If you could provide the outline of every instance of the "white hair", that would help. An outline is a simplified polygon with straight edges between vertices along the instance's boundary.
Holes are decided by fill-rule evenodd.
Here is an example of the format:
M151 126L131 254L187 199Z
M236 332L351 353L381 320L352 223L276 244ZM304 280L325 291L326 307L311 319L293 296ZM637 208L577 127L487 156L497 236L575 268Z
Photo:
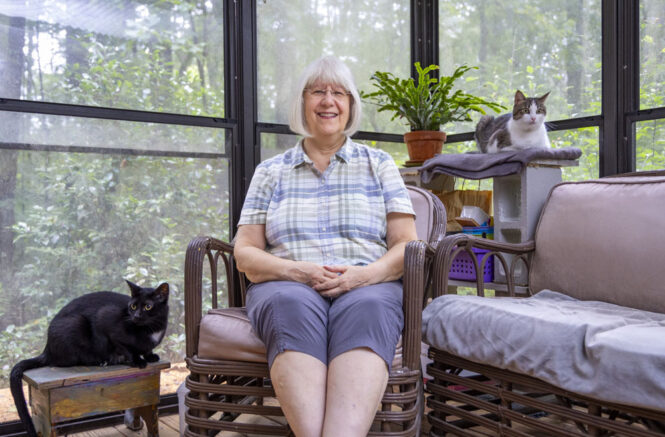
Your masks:
M358 130L362 113L362 107L360 97L350 70L344 63L334 56L324 56L313 62L305 68L294 91L289 113L289 126L292 131L306 137L312 136L307 127L304 110L304 99L303 94L305 89L318 82L334 84L342 87L351 93L350 112L349 119L343 133L350 137Z

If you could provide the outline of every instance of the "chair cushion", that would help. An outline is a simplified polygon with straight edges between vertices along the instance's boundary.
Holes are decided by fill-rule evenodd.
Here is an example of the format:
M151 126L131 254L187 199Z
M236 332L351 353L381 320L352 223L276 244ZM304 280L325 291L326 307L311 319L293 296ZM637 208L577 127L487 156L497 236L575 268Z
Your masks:
M267 363L265 345L257 336L254 331L247 315L246 308L237 308L215 309L209 310L207 314L202 317L199 333L199 339L198 356L202 358L219 359Z
M198 354L199 358L267 363L265 344L258 337L254 331L247 315L246 308L240 308L213 309L203 316L200 325ZM402 367L402 346L401 337L397 344L396 353L392 364L393 370Z
M436 299L426 307L423 313L423 340L431 346L472 361L532 376L561 388L597 399L665 411L665 314L649 312L596 301L581 301L557 292L546 290L528 298L483 298L475 296L445 295Z
M644 310L665 313L665 296L663 264L665 247L665 230L662 225L665 214L665 177L642 177L613 178L560 184L553 189L543 209L534 238L536 245L529 282L533 293L545 289L556 290L581 300L598 300Z

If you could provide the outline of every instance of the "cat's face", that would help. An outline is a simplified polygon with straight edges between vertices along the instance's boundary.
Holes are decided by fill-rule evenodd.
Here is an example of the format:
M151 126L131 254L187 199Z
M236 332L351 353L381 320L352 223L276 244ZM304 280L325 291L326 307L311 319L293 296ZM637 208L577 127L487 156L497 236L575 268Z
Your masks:
M144 288L127 281L131 291L131 298L128 305L128 312L131 320L138 325L142 325L149 324L151 320L160 315L168 308L167 306L169 291L169 285L165 282L154 288Z
M544 122L547 112L545 102L550 92L538 98L528 98L519 90L516 91L513 112L513 120L524 128L529 129L539 127Z

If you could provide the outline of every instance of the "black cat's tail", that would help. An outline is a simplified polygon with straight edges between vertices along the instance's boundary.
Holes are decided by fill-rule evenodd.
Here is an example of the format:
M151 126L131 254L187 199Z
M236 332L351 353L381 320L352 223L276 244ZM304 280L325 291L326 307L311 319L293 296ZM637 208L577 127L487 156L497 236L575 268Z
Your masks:
M43 352L42 354L34 358L23 360L17 363L12 369L10 376L10 388L18 414L26 430L28 437L37 437L36 431L28 410L27 405L23 391L22 378L25 371L35 368L46 366L46 356Z

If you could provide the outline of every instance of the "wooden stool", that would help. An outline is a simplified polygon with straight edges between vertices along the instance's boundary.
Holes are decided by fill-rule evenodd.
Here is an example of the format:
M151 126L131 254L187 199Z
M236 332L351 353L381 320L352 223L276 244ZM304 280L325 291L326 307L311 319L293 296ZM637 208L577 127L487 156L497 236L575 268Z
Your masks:
M125 410L125 425L134 430L141 428L140 418L144 418L149 437L158 436L158 419L157 408L159 401L160 371L171 366L167 360L149 364L143 369L121 365L102 367L45 367L26 371L23 378L29 384L30 400L33 421L36 429L43 437L55 437L57 433L57 424L66 421L116 411Z

